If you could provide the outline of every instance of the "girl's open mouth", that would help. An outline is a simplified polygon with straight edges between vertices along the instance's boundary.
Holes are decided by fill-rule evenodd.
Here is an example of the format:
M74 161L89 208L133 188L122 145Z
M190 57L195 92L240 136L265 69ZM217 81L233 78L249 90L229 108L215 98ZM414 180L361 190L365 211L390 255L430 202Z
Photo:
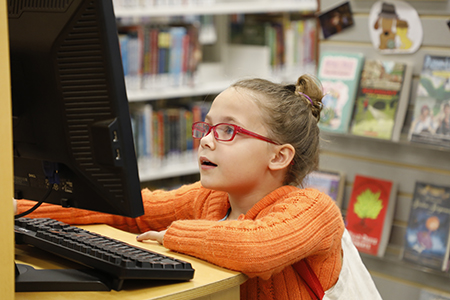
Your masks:
M205 158L201 158L200 161L201 165L204 166L211 166L215 167L218 165L214 163Z

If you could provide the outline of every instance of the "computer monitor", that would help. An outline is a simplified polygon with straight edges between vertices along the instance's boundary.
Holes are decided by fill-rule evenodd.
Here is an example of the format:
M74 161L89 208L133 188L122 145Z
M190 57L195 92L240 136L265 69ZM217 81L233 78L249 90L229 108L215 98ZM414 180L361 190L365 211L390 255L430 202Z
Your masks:
M115 17L111 0L80 0L34 1L8 0L13 119L14 169L15 198L35 200L61 205L132 217L144 214L127 98Z

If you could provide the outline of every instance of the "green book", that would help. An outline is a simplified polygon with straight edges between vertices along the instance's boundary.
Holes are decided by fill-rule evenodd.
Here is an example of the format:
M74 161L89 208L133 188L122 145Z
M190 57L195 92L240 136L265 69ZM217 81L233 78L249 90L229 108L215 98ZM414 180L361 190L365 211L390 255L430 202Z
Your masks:
M407 65L393 60L382 60L366 59L363 68L351 126L351 133L356 135L389 140L398 140L403 124L408 102L410 75L406 76L407 70Z

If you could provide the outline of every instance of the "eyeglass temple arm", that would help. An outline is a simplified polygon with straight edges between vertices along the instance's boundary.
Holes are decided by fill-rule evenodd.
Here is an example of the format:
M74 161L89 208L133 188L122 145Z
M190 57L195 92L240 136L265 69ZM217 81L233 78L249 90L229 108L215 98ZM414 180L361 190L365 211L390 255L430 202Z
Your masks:
M251 136L256 138L273 144L277 145L279 144L275 142L270 139L253 132L247 130L241 127L237 127L237 132Z

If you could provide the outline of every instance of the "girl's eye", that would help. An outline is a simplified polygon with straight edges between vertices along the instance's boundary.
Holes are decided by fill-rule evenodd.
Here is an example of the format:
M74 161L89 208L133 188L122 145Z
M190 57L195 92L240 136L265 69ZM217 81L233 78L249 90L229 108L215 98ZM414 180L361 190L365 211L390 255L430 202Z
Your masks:
M216 128L216 130L219 136L224 139L229 137L233 135L234 131L234 127L229 125L223 124Z
M224 133L229 134L227 135L232 135L234 132L234 127L230 126L226 126L224 129Z

